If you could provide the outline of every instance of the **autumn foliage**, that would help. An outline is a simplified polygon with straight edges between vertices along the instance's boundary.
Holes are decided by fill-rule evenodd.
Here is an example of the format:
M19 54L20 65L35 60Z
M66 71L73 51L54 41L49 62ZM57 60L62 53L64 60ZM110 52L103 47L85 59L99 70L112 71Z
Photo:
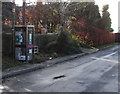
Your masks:
M86 31L81 32L77 32L76 35L79 40L81 44L87 44L89 46L96 46L110 43L115 42L115 34L106 30L103 30L95 27L91 27L93 28L90 28Z
M98 27L92 26L87 25L86 21L85 20L81 18L81 19L78 20L72 23L72 28L75 32L74 33L77 37L79 40L81 44L85 44L89 46L89 47L92 46L97 46L110 43L115 42L115 34L105 29L102 29Z
M92 2L93 3L73 3L69 4L65 12L66 12L64 16L66 19L66 26L70 27L72 31L72 34L76 36L80 43L81 44L91 46L96 46L105 44L113 42L115 42L115 34L111 32L111 20L109 16L110 16L108 11L108 5L105 5L103 8L102 17L99 12L99 7ZM52 3L43 5L42 3L37 3L37 4L32 10L31 8L27 10L26 11L26 23L29 24L34 24L37 32L40 32L42 27L46 28L48 31L49 32L54 32L57 26L60 26L61 22L61 8L59 3ZM67 23L68 21L70 23Z

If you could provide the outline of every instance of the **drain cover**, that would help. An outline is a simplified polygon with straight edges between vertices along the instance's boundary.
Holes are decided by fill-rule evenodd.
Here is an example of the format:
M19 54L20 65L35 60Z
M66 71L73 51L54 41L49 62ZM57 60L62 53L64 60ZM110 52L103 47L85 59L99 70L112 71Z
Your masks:
M61 76L57 76L52 79L57 79L62 78L67 76L64 75L59 75Z

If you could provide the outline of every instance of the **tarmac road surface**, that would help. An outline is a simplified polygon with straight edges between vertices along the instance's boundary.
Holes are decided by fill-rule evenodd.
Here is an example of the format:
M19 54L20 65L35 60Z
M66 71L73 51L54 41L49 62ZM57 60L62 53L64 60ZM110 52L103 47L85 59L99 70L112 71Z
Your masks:
M4 92L118 92L118 50L118 46L114 46L113 48L109 48L98 52L77 58L73 60L62 63L43 69L31 72L21 75L11 78L6 79L2 86L0 86L0 89Z

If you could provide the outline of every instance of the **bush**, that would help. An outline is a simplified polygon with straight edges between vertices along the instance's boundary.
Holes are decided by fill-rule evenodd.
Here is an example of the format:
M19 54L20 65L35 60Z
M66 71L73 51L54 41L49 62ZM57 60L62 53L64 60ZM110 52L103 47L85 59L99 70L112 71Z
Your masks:
M86 48L91 48L89 47L93 46L93 42L90 38L90 34L89 33L85 31L80 31L82 32L79 32L76 34L78 37L80 44L80 46Z
M57 42L57 49L59 53L71 54L76 53L80 53L81 51L79 45L78 45L76 40L73 40L71 35L69 31L67 30L63 31L62 31L59 36Z
M8 33L2 33L2 52L3 56L8 56L12 57L13 55L13 37L12 33L6 34Z
M40 52L45 52L50 49L48 49L49 47L50 46L52 45L49 43L56 41L58 37L58 35L56 34L50 34L52 35L45 34L47 35L36 34L35 37L35 43L38 47Z
M54 52L50 55L55 58L58 57L58 53Z
M49 43L48 43L45 48L45 52L52 53L52 52L56 52L57 50L57 41L53 41Z

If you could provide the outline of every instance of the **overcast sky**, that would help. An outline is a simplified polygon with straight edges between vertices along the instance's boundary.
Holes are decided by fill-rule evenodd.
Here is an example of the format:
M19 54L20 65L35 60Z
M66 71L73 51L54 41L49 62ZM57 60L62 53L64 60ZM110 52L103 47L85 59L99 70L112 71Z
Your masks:
M114 30L114 32L118 32L118 3L120 0L95 0L96 4L100 5L99 6L99 9L102 10L102 6L106 4L109 4L109 10L108 11L110 12L110 16L112 21L112 26L111 26Z
M109 10L108 11L110 12L110 16L112 21L112 26L111 26L114 30L114 32L118 32L118 3L120 0L95 0L95 2L99 7L100 12L102 10L102 6L106 4L109 4ZM16 4L22 5L22 0L16 0ZM36 0L25 0L28 2L34 2L38 0ZM48 0L48 1L49 1L50 0ZM120 5L120 4L119 3L119 5ZM120 27L120 26L119 25L119 27Z

